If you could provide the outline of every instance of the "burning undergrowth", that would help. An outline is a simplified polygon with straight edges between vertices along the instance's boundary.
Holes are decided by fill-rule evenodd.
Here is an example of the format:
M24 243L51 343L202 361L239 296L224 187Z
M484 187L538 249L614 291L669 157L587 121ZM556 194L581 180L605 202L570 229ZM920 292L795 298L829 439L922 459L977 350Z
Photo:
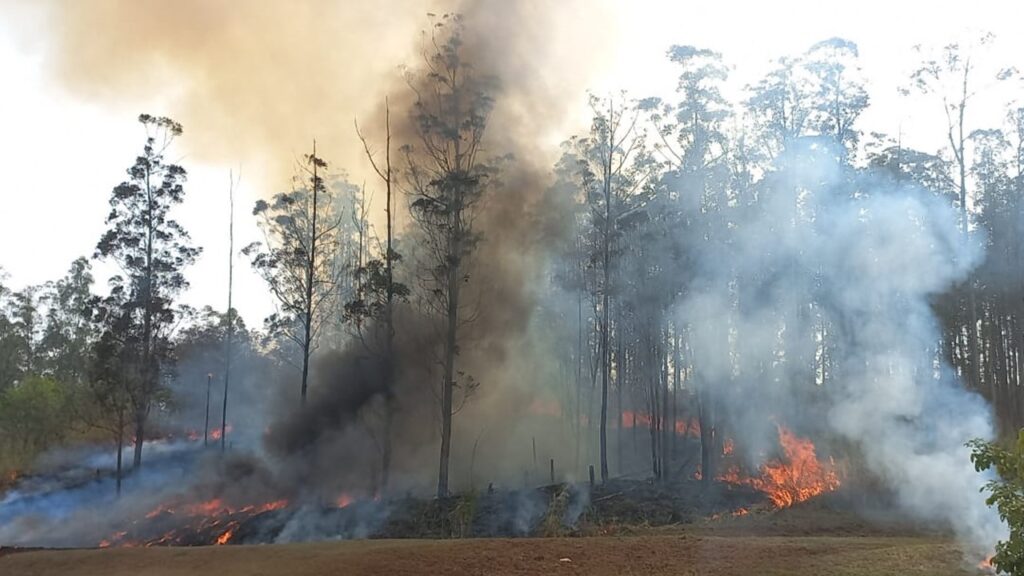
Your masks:
M98 468L91 472L65 470L27 476L19 480L0 504L0 534L5 544L44 544L50 546L136 547L282 543L329 539L392 538L508 537L606 533L630 526L682 525L708 519L771 512L839 489L841 478L833 461L818 459L813 443L779 426L779 457L766 459L753 475L743 475L734 442L726 442L725 470L710 487L693 477L665 483L621 478L593 486L586 483L555 484L533 488L488 487L437 500L409 496L385 498L368 493L297 490L277 476L257 458L202 449L201 441L178 441L171 446L147 447L154 455L143 469L128 478L125 498L110 498L111 469ZM183 481L178 491L163 483L146 484L152 478L165 478L173 472ZM63 530L54 526L80 525L91 516L91 530ZM97 455L88 460L101 465L107 460Z
M837 490L841 484L840 475L835 462L831 457L823 461L817 457L814 444L808 439L799 437L786 428L780 425L778 429L780 447L782 454L779 458L768 460L759 467L755 476L745 476L738 464L731 464L717 479L733 485L746 485L766 494L776 508L785 508L823 494ZM731 446L727 440L726 447Z

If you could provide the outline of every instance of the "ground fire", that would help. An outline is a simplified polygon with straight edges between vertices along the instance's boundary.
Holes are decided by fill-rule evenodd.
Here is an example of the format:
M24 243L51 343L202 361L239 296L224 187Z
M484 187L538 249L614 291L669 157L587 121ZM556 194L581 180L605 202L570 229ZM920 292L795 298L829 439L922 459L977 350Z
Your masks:
M799 437L782 425L777 425L781 453L780 458L768 460L759 467L757 476L747 476L743 474L739 465L731 464L716 479L729 484L750 486L766 494L776 508L785 508L810 499L821 494L837 490L842 484L833 458L821 462L817 456L814 444L808 439ZM726 440L724 454L732 454L734 445L732 440Z
M116 546L130 547L143 546L225 544L229 542L242 522L259 514L285 508L288 504L288 500L280 500L254 505L234 507L228 505L219 498L191 504L162 504L146 514L144 518L133 523L128 529L117 532L97 544L102 548ZM163 533L155 533L163 528Z

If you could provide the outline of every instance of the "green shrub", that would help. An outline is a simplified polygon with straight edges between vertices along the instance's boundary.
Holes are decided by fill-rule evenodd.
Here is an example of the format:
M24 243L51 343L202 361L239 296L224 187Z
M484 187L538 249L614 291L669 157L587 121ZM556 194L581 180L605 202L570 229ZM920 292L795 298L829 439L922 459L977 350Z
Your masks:
M999 477L987 483L984 489L989 495L986 501L989 506L995 506L1000 516L1007 524L1010 530L1009 539L996 543L996 552L991 561L995 568L1002 572L1014 575L1024 575L1024 430L1020 430L1016 439L1008 448L993 442L974 440L968 444L972 449L971 459L979 472L994 469Z

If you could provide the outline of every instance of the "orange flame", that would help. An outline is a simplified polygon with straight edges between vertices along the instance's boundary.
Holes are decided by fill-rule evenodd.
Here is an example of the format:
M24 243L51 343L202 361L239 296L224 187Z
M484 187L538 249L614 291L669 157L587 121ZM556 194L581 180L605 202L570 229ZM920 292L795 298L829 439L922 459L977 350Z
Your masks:
M730 438L726 438L723 443L723 447L722 452L723 456L727 456L733 454L735 447L734 441Z
M642 412L638 412L631 410L623 410L621 414L619 423L621 428L628 429L639 427L650 428L652 420L650 415ZM700 436L700 426L697 418L688 419L684 418L676 420L674 427L676 435L683 436L688 436L696 438Z
M231 539L234 533L238 526L238 522L232 522L229 528L218 537L216 541L216 545L224 545L228 543Z
M759 477L742 477L738 466L733 466L726 470L718 479L729 483L747 485L765 493L777 508L785 508L827 492L835 491L841 484L834 462L831 458L825 463L817 458L814 445L810 440L798 437L780 424L778 428L780 445L783 452L783 459L768 461L759 468Z
M348 494L343 492L336 500L335 503L338 508L344 508L348 506L353 503L353 498Z
M159 517L176 516L189 519L173 529L158 537L140 536L137 529L133 528L134 538L127 538L127 531L117 532L100 542L98 546L102 548L113 546L127 547L141 545L146 547L186 542L193 542L196 534L209 532L216 529L219 535L214 541L218 544L223 544L231 540L242 521L254 515L283 508L288 505L288 500L283 499L266 503L249 505L239 508L232 507L219 498L192 504L162 504L146 514L146 519L153 519Z

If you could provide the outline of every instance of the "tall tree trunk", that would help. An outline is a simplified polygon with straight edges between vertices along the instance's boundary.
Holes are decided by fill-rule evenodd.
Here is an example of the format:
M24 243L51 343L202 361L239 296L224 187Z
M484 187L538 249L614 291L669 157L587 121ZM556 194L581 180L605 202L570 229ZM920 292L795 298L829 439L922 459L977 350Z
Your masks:
M119 497L122 489L123 467L123 455L124 433L124 408L118 408L118 426L116 438L117 445L116 466L116 493Z
M147 229L145 275L143 291L143 337L142 376L141 389L135 399L135 443L133 459L133 470L137 472L141 468L142 460L142 448L144 437L144 428L151 395L155 387L155 380L158 374L152 365L152 319L153 313L152 306L154 294L153 248L154 234L152 187L150 181L150 171L147 166L146 175L147 205Z
M381 490L386 490L389 482L392 453L392 443L391 432L395 408L394 383L394 341L395 333L393 316L394 296L393 267L393 248L392 175L390 157L391 142L390 123L390 110L387 97L385 101L386 117L386 173L384 178L386 187L386 252L385 256L386 274L386 307L385 311L386 337L385 353L384 357L385 367L384 373L386 380L384 428L382 432L383 437Z
M716 474L716 435L714 417L714 409L710 395L705 389L707 383L702 380L698 390L698 414L700 431L702 484L706 487L711 486Z
M229 191L229 248L228 289L227 330L225 350L225 369L222 410L221 437L221 451L225 452L227 432L226 417L231 371L231 363L233 351L234 318L233 301L233 264L234 260L233 243L233 223L234 203L233 199L234 181L232 173Z
M610 248L612 225L612 196L611 191L612 165L614 153L614 136L613 131L609 131L607 145L608 149L604 164L603 182L605 206L604 222L602 238L602 261L603 265L601 346L602 358L602 392L600 434L600 462L602 483L607 481L609 474L608 468L607 445L608 391L610 372L610 348L609 344L610 320L609 310L610 300ZM614 109L609 111L609 125L614 127Z
M206 399L204 425L204 432L203 436L204 448L208 446L209 425L211 392L212 378L212 374L208 373L207 376Z
M458 314L460 284L459 280L461 228L461 210L453 209L452 233L449 246L449 256L447 318L444 357L444 378L442 392L442 430L437 495L441 499L449 494L449 471L455 364L457 340Z
M144 431L146 419L146 412L137 409L135 415L134 453L133 456L133 472L138 472L141 466L144 436Z
M310 237L310 246L308 259L304 317L303 359L301 389L301 405L305 405L307 396L309 365L311 350L313 314L313 285L315 276L316 256L318 196L320 184L318 176L318 165L319 161L316 155L316 142L314 139L312 156L313 172L313 191L312 214Z

